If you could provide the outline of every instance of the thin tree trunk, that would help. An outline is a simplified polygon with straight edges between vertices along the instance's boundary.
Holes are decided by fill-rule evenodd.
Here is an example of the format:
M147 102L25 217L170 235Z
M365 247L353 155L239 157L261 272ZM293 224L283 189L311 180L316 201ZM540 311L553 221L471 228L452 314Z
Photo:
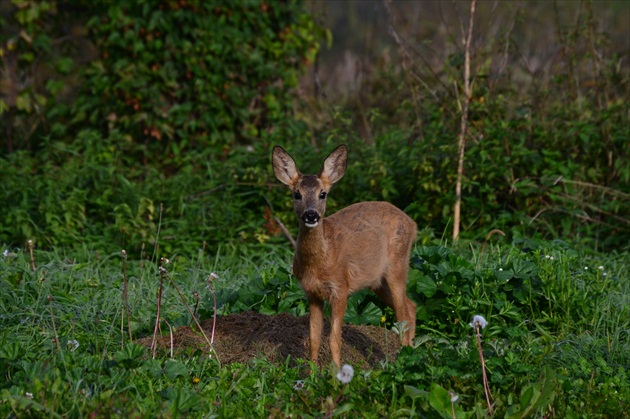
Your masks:
M470 47L471 47L476 0L472 0L470 6L469 22L467 35L464 39L465 54L464 71L464 101L461 105L461 111L460 132L458 142L458 161L456 185L455 193L456 197L454 208L453 233L453 241L458 240L460 228L461 210L461 195L464 166L464 158L466 141L466 137L468 126L468 115L469 105L472 94L470 79Z

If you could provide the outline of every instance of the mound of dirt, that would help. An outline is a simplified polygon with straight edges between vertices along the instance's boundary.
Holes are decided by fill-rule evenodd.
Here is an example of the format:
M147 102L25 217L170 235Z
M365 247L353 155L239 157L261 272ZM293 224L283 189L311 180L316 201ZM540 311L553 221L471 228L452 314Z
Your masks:
M297 358L309 359L309 319L308 315L297 318L289 314L280 314L271 316L249 311L243 313L217 317L214 339L214 348L222 363L245 363L254 358L265 357L268 361L278 364L283 363L289 355L293 364ZM400 342L397 335L382 327L359 325L344 325L342 331L343 344L341 353L342 363L349 363L358 367L374 366L384 359L394 360L400 348ZM169 334L158 337L158 350L170 353L171 344L175 353L179 353L198 350L209 352L208 343L194 325L193 327L178 327L173 333L172 342ZM321 365L327 365L332 362L329 345L330 321L325 319L320 356ZM209 339L212 333L212 318L200 323ZM146 346L151 346L152 336L135 341Z

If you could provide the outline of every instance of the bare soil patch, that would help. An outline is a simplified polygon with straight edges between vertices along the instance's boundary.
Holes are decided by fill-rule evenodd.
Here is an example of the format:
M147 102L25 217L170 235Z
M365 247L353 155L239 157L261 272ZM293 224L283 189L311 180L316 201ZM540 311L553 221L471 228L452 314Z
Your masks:
M246 363L252 359L263 357L272 363L281 364L290 356L292 365L298 358L309 359L309 316L296 317L285 313L272 316L249 311L242 313L218 317L214 337L214 347L222 363ZM341 354L343 363L349 363L358 367L374 366L384 360L394 360L400 348L399 336L383 327L363 325L344 325L342 331L343 344ZM169 352L172 346L175 353L179 353L200 350L205 353L210 352L206 341L194 325L193 327L179 327L173 332L172 343L170 333L158 337L158 347L160 351ZM327 365L332 362L329 345L330 323L329 319L325 319L320 355L321 365ZM207 319L200 323L209 339L212 333L212 319ZM152 335L136 341L146 347L151 345Z

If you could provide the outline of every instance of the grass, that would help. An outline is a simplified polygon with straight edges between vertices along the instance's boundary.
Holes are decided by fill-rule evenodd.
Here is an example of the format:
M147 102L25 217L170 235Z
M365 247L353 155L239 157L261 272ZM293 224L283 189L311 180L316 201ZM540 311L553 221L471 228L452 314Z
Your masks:
M481 255L477 245L455 248L436 243L414 248L408 290L418 305L417 339L413 348L403 348L397 359L372 370L357 370L349 384L340 383L333 368L319 372L307 362L273 364L263 359L224 365L194 349L184 356L151 358L148 348L130 342L124 318L122 254L103 254L89 247L74 253L34 251L32 259L28 249L7 249L0 259L0 415L7 417L48 416L140 417L179 416L202 417L316 417L337 416L400 417L464 417L488 415L476 330L469 325L474 315L482 315L489 323L480 331L491 405L496 417L627 417L630 398L630 312L629 253L583 255L565 243L517 240L513 244L489 246ZM201 250L195 255L170 255L169 274L192 307L194 292L200 293L200 314L207 319L213 315L213 299L205 279L215 271L219 315L250 309L268 313L282 311L300 314L306 311L297 282L288 276L291 253L286 245L267 244L255 247L224 247L212 256ZM160 273L157 258L128 255L126 269L133 338L149 336L153 333ZM192 317L174 288L165 281L161 316L173 327L188 325ZM388 328L396 324L392 311L379 306L372 314L379 320L384 313ZM360 308L375 304L370 294L361 294L353 304ZM161 332L169 333L165 323Z

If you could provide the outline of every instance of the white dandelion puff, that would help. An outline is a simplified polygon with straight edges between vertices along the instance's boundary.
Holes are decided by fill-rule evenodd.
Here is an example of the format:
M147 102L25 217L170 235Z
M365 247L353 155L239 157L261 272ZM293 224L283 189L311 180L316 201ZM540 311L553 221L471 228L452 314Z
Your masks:
M482 329L486 327L488 323L484 317L480 315L475 315L473 318L471 323L468 324L473 328L477 328L476 327L478 324Z
M337 374L337 378L341 383L346 384L347 384L352 380L354 373L353 367L351 365L345 364L340 370Z

